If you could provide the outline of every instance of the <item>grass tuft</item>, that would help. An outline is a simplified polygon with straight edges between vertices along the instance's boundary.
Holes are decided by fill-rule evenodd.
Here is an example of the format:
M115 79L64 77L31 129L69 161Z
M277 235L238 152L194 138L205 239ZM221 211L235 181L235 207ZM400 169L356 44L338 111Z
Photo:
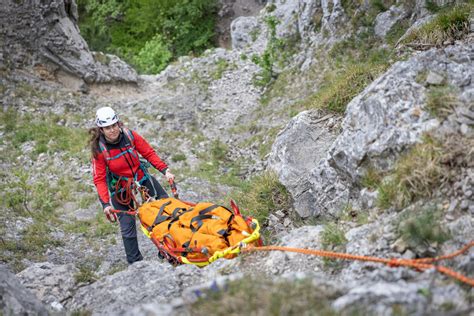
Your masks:
M239 280L229 282L224 289L213 289L205 292L204 296L190 306L193 315L324 315L333 315L337 314L330 308L330 301L332 293L327 293L323 289L312 284L311 280L298 280L294 282L284 281L275 281L247 276Z
M241 190L232 193L231 196L239 205L245 215L249 215L258 219L262 223L268 216L272 212L279 210L287 210L291 208L291 198L289 193L284 186L280 183L276 174L272 172L267 172L254 177L247 182L245 182Z
M450 239L450 235L442 229L440 223L441 213L437 208L429 207L413 213L408 213L408 216L401 220L398 226L398 232L400 236L407 244L412 249L416 248L418 245L429 246L434 243L439 245Z
M453 113L454 109L459 103L458 97L456 92L453 87L445 86L440 86L438 87L430 87L427 95L426 108L431 115L438 118L444 119L452 113Z
M398 208L404 208L411 202L417 198L426 197L431 197L435 189L439 187L448 180L447 175L449 174L445 161L446 151L442 143L438 140L426 135L423 142L414 146L409 152L399 158L395 166L393 173L384 179L379 187L378 206L382 208L387 208L391 206Z
M403 39L401 43L417 49L427 49L433 47L439 47L447 43L451 43L462 38L468 34L470 25L469 18L470 13L474 9L474 4L461 4L443 10L431 21L417 29L412 31L407 37Z

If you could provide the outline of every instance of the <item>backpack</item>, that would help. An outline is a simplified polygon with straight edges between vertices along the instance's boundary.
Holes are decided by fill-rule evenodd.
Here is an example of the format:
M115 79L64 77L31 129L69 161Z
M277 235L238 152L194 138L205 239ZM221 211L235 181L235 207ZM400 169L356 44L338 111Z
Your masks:
M259 239L258 221L255 227L251 218L246 220L238 213L216 204L203 202L196 204L192 204L173 198L167 198L143 204L138 210L138 215L144 232L154 242L162 256L172 263L191 263L205 266L219 257L230 259L236 257L238 252L232 250L243 242L253 242Z

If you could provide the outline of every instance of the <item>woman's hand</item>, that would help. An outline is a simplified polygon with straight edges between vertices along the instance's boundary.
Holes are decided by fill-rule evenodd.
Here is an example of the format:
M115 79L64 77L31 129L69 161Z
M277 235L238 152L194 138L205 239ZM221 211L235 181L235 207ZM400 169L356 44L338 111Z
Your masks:
M116 214L112 212L113 208L112 206L108 206L104 208L103 211L109 221L113 223L117 221L117 216Z
M165 176L168 181L173 180L173 182L175 178L174 174L172 174L168 169L165 174Z

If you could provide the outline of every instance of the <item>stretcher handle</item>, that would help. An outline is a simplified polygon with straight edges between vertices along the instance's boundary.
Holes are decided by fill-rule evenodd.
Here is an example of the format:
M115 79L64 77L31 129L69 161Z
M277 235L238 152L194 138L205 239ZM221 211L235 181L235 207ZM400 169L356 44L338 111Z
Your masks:
M177 192L177 187L173 179L169 179L168 181L170 185L172 193L174 197L174 198L178 199L179 197L178 190Z

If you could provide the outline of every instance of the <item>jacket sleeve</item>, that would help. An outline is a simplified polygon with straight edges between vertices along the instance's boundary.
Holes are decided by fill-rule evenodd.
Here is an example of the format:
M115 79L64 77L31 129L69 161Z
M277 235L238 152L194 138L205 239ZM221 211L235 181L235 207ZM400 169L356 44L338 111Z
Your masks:
M110 206L110 198L107 185L106 175L107 173L105 157L101 154L100 154L92 159L92 165L93 181L98 193L100 202L103 208Z
M133 133L135 146L136 150L148 161L158 170L162 173L165 174L168 167L166 163L159 157L155 151L148 143L144 138L134 131L130 131Z

